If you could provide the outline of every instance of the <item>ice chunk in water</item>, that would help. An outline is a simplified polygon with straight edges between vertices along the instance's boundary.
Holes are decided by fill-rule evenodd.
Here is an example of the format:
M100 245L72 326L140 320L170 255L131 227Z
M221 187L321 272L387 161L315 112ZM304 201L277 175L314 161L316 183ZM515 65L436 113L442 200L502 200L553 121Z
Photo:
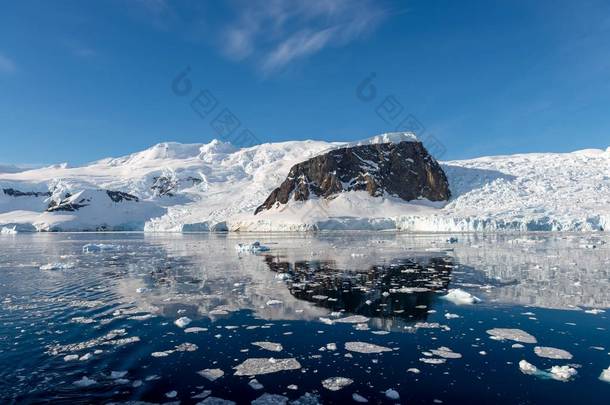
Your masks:
M535 354L540 357L554 359L563 359L568 360L573 358L572 354L567 351L551 347L546 347L536 346L534 349Z
M175 325L181 328L183 328L185 327L193 321L190 318L186 317L181 317L174 322Z
M296 370L301 368L301 364L294 358L275 359L273 358L250 358L245 361L234 368L237 372L233 373L238 376L242 375L251 376L267 374L283 371L292 370Z
M487 333L497 340L502 340L506 339L511 340L518 342L532 344L538 343L535 337L524 331L519 329L503 328L494 328L486 331Z
M530 363L525 360L521 360L519 363L519 369L525 374L532 375L537 373L538 371L537 367Z
M44 271L59 270L65 270L74 268L74 264L70 263L48 263L50 264L43 265L39 267L39 269Z
M216 397L211 397L211 396L201 401L196 405L235 405L235 402L228 400Z
M362 403L366 403L369 401L366 398L356 393L354 393L352 394L352 398L355 402Z
M552 378L561 381L568 381L572 379L577 374L577 370L574 368L566 365L564 366L555 366L551 367L550 372Z
M365 323L369 321L369 318L361 315L354 315L346 317L337 319L333 322L340 323L352 323L356 324Z
M268 251L270 250L270 248L266 246L259 244L261 243L257 241L250 244L246 244L238 243L235 247L238 252L243 252L254 253Z
M385 392L385 396L389 399L394 400L398 400L400 399L400 395L399 394L396 390L392 389L387 389Z
M333 377L323 380L322 383L323 387L331 391L338 391L352 384L353 380L348 378L342 377Z
M119 245L105 244L102 243L98 244L91 243L84 245L82 249L83 253L95 253L111 251L115 251L119 249Z
M191 397L193 399L203 399L211 395L212 390L204 390L204 391Z
M610 383L610 366L606 369L602 370L602 371L599 377L600 380L603 381Z
M308 393L306 393L299 398L290 402L291 405L320 405L319 397L316 395Z
M466 305L478 303L482 301L473 295L461 289L449 289L447 295L440 297L457 305Z
M260 390L264 388L264 387L258 380L254 379L251 379L248 384L252 389L256 390Z
M519 367L522 372L529 375L534 375L540 378L547 379L554 379L560 381L566 382L570 380L577 375L577 370L569 365L559 366L552 366L548 371L540 370L535 366L525 360L521 360L519 363Z
M345 349L349 351L366 354L379 353L393 351L390 348L369 343L363 342L345 342Z
M253 405L284 405L288 402L288 398L282 395L265 393L250 403Z
M205 332L209 330L207 328L197 327L191 327L184 329L185 334L186 333L194 333Z
M277 343L269 342L265 341L261 341L259 342L252 342L252 345L254 345L266 350L270 351L279 352L283 350L283 346L281 344Z
M434 355L447 359L455 359L460 358L463 356L459 353L453 352L450 348L446 347L439 347L438 349L432 350L431 351Z
M122 378L127 375L128 372L126 371L111 371L110 378L113 379L118 379Z
M219 378L221 378L225 374L223 370L217 368L215 369L206 369L198 371L197 373L210 381L214 381Z

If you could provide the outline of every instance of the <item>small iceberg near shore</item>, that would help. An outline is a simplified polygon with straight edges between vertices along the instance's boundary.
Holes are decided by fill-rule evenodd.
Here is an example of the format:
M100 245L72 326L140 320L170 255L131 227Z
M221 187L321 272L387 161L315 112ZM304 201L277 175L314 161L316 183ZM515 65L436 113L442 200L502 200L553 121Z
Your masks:
M475 304L481 302L481 299L463 290L458 288L459 289L449 289L447 294L441 297L442 298L453 303L457 305L468 305Z
M260 242L256 241L251 244L246 244L238 243L235 247L238 252L249 253L255 253L268 251L271 249L270 248L264 245L260 244Z
M85 245L84 245L82 249L83 254L84 253L96 253L114 251L119 250L119 246L111 244L105 244L101 243L97 244L93 243L89 243Z

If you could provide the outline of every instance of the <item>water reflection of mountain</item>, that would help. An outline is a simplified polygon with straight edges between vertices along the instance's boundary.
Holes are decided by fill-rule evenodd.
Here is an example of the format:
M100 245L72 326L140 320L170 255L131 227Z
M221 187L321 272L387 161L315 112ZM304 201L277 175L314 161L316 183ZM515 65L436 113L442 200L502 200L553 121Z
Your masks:
M438 293L447 289L450 283L453 263L450 257L423 257L391 260L382 264L371 266L366 270L360 271L339 268L334 261L306 260L290 262L279 256L265 255L265 261L272 271L278 273L276 277L284 279L291 294L298 299L308 301L332 311L344 311L348 314L356 314L378 319L383 327L395 326L396 320L408 321L425 320Z
M531 235L527 237L489 237L462 244L455 249L454 255L457 261L474 269L490 280L517 281L508 285L486 291L488 299L501 302L539 307L561 309L572 309L576 307L610 308L610 249L598 240L588 235L551 236L547 235ZM595 243L599 247L591 248Z

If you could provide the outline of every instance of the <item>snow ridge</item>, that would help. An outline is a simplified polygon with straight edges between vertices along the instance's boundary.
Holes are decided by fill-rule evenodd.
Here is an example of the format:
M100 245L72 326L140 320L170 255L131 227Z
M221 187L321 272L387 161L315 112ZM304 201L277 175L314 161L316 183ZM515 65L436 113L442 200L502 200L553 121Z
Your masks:
M103 159L81 167L70 167L64 164L35 169L0 171L0 229L20 231L125 230L141 230L154 232L225 231L295 231L356 229L453 232L540 231L589 231L610 229L610 150L589 149L570 153L542 153L487 157L441 163L449 181L452 197L448 203L433 203L426 200L405 201L389 195L374 197L358 191L343 192L331 199L317 198L302 202L292 201L255 216L254 211L284 179L293 165L329 150L350 145L395 142L414 142L418 139L409 133L389 133L351 144L319 141L295 141L265 144L241 149L218 140L205 144L160 143L146 150L122 157ZM74 210L49 210L50 205L66 199L82 206ZM128 193L136 199L112 199L110 192ZM85 197L86 205L77 203Z

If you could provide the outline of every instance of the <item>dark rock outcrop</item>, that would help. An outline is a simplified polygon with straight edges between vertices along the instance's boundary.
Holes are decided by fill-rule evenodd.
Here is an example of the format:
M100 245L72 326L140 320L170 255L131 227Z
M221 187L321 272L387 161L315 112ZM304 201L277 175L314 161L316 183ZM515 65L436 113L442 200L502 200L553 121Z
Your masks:
M71 193L67 193L60 201L51 200L46 211L49 212L64 211L69 212L73 212L78 210L89 205L92 199L86 198L81 198L77 200L73 199Z
M106 192L109 197L112 201L116 203L124 201L133 201L137 202L139 201L138 197L135 196L124 192L118 191L106 190Z
M420 141L393 143L370 144L336 149L295 165L291 169L285 181L271 193L264 203L256 209L255 214L273 207L276 203L285 204L291 199L304 202L313 196L327 198L344 191L366 190L371 196L381 196L385 193L408 201L423 198L433 201L446 201L451 197L447 179L441 167L429 154Z
M4 194L9 196L16 197L49 197L53 194L50 192L35 192L29 191L25 192L11 188L4 188L3 190Z

